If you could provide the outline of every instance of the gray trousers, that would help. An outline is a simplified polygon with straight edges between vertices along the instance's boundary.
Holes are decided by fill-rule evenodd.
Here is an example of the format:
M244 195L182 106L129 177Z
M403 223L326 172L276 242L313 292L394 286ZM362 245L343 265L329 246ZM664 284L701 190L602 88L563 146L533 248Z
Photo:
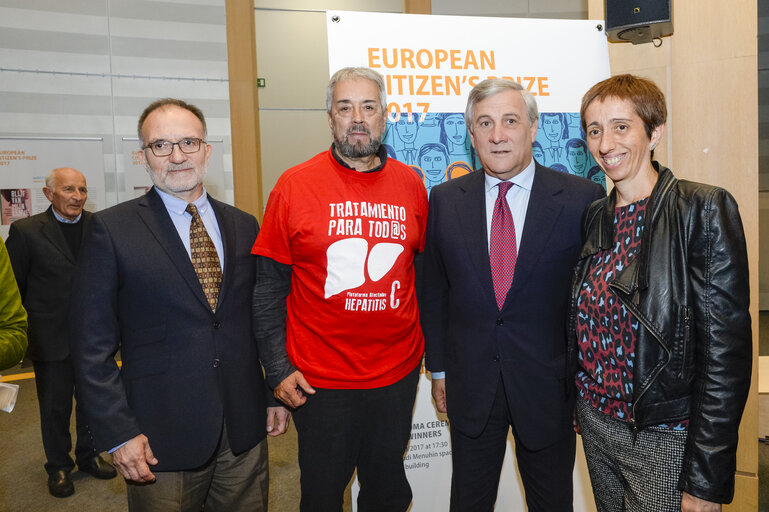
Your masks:
M581 426L583 444L592 486L598 512L675 512L681 509L682 492L678 488L678 481L681 470L687 435L687 431L678 431L662 427L647 427L638 431L634 442L629 424L597 410L578 397L577 402L577 418Z
M253 448L236 456L230 449L224 427L217 452L205 467L196 470L172 472L154 472L157 481L147 484L128 483L127 492L129 512L199 512L204 508L206 512L230 512L235 511L266 512L268 504L268 452L267 439L263 440Z

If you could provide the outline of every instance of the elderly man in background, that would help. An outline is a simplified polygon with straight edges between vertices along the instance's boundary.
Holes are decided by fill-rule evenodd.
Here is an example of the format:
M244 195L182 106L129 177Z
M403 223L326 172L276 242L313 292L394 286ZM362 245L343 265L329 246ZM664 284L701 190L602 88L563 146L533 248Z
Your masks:
M75 387L67 322L72 277L79 253L82 239L91 214L83 209L88 195L85 177L77 170L65 167L55 169L48 174L43 192L51 204L45 212L12 222L7 243L8 251L24 305L29 315L29 347L27 355L33 361L40 412L42 436L46 459L49 492L56 497L70 496L76 491L68 475L75 465L69 453L71 449L70 422L73 394L76 400L75 408L77 440L75 447L75 457L79 470L101 479L109 479L116 476L116 470L97 453L79 402L79 391Z

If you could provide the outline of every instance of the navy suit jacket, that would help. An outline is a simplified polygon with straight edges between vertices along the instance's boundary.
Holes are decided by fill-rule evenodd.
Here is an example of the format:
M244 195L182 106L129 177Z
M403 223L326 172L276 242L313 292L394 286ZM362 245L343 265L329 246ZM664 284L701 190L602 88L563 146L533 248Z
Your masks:
M255 276L255 258L250 252L259 229L255 217L209 197L221 232L224 252L224 271L216 314L211 311L186 250L158 193L153 189L144 196L94 214L84 240L74 280L71 310L72 352L79 394L99 451L110 449L143 432L159 462L152 468L162 471L177 471L203 466L215 452L224 419L232 451L239 453L251 448L266 437L266 389L253 335L251 305ZM118 368L113 358L120 348L123 369Z
M470 437L480 435L488 419L500 377L503 379L511 417L520 441L530 450L537 450L557 442L572 430L573 396L568 387L574 384L566 381L566 342L567 308L572 271L582 246L580 222L584 209L594 200L605 196L604 189L590 181L537 165L518 254L514 280L501 312L496 305L488 251L484 172L477 171L433 188L430 199L424 266L424 286L420 314L426 342L427 368L432 371L446 371L447 410L452 426Z
M28 345L27 356L34 361L62 361L70 355L67 327L67 316L72 280L77 258L72 252L54 215L50 205L46 211L11 223L6 245L25 309L28 313ZM92 213L83 210L81 220L84 233Z

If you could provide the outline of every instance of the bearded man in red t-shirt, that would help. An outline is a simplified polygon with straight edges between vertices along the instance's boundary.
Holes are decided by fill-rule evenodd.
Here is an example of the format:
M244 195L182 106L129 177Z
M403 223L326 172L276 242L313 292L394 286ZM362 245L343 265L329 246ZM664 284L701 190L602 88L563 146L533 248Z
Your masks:
M366 68L344 68L332 76L327 91L328 119L334 141L329 149L284 173L270 195L262 228L252 251L258 256L254 301L254 321L261 359L276 397L292 408L298 434L301 479L301 510L342 511L343 493L356 468L361 487L358 502L359 511L406 511L411 501L411 490L404 471L403 458L409 440L413 408L424 343L419 324L415 287L414 257L423 250L427 211L426 189L414 170L388 156L381 142L386 126L385 84L380 74Z

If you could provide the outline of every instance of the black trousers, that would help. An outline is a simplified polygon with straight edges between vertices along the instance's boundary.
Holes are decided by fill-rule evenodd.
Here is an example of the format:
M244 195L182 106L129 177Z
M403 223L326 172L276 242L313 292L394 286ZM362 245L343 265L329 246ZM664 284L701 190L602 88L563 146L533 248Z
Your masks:
M296 410L293 415L298 435L298 450L301 475L301 512L342 512L344 491L356 468L360 489L357 503L359 512L397 512L407 510L412 498L411 489L405 474L403 459L410 436L412 417L420 365L397 383L382 388L343 390L315 388L316 394L308 397L307 402Z
M450 429L452 445L452 472L450 512L493 512L496 499L509 429L512 425L515 441L515 451L518 469L524 488L526 501L529 512L571 512L573 508L573 473L576 440L573 432L554 444L540 450L530 451L519 441L513 420L510 415L504 386L500 377L491 413L485 428L479 437L474 438L464 435L452 425ZM515 485L512 481L505 485Z
M58 361L33 361L40 413L43 445L46 457L45 470L49 475L59 470L71 471L75 465L69 454L72 448L72 442L70 434L70 421L72 410L73 398L76 394L74 387L74 372L71 357ZM77 439L75 450L75 455L78 465L96 456L92 437L80 407L76 404L75 411Z

